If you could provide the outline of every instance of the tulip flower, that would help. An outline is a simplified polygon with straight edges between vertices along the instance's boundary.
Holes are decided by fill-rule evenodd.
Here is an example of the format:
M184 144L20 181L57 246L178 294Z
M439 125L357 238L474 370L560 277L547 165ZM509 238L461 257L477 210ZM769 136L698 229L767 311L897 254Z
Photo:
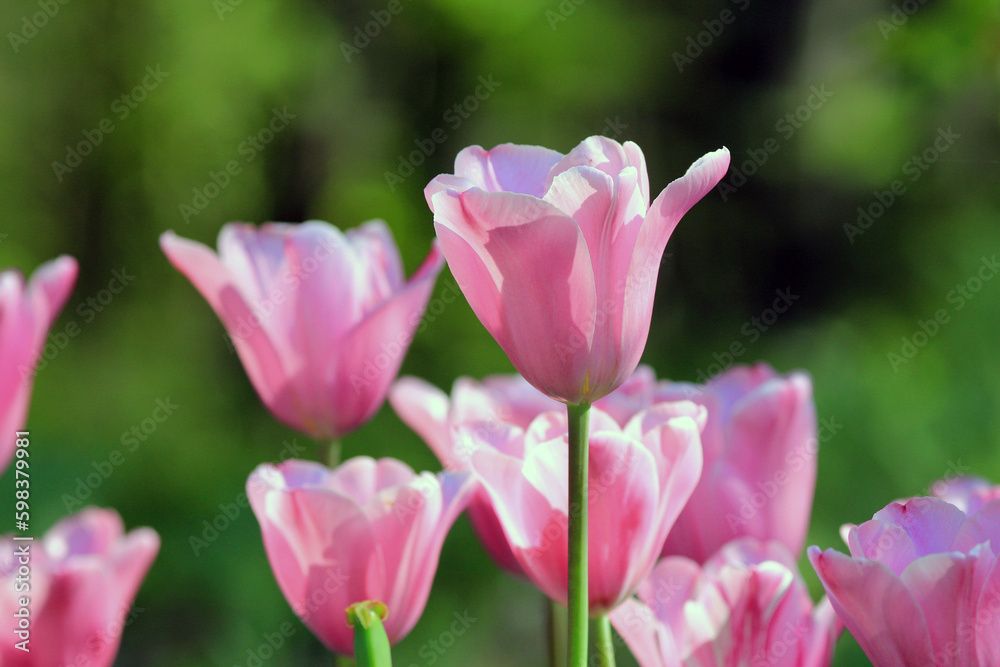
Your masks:
M3 640L0 644L0 665L7 667L54 667L84 665L91 667L110 667L115 659L130 607L140 585L158 552L160 543L157 533L149 528L138 528L126 534L120 516L113 510L87 508L62 520L50 529L40 541L18 541L10 535L0 538L0 616L3 620ZM26 625L29 632L19 635Z
M680 178L669 184L651 205L645 157L637 145L597 136L588 138L566 155L542 147L504 144L487 151L478 146L463 149L456 158L455 173L436 176L424 190L442 249L454 276L477 316L508 356L517 370L543 393L567 404L589 404L621 385L636 368L647 340L659 264L668 238L681 217L722 179L731 158L725 148L703 156Z
M611 622L625 640L641 667L828 667L841 627L827 599L814 606L791 553L779 542L763 542L747 537L729 543L701 565L680 555L661 560L639 589L637 599L628 600L611 614Z
M41 266L26 285L21 274L15 270L0 271L0 473L10 462L15 448L16 432L22 430L26 423L31 392L37 363L42 353L49 329L71 293L77 276L78 266L73 257L63 256Z
M623 428L598 408L592 409L592 431L589 442L589 489L588 507L589 549L589 614L596 616L606 613L632 594L656 562L666 535L697 483L702 463L699 431L705 420L704 410L688 402L661 404L635 415ZM567 529L571 508L567 485L567 418L558 410L539 415L524 431L509 429L505 442L473 450L470 465L488 493L510 546L524 573L550 598L564 605L567 600Z
M481 383L468 378L459 378L454 385L451 398L436 387L418 378L402 377L396 382L389 393L389 402L403 421L429 445L445 468L453 470L469 470L472 449L502 439L511 428L522 432L539 414L560 408L560 404L542 394L517 375L488 377ZM522 574L521 569L506 539L487 492L480 487L473 496L468 509L469 520L487 552L500 567L514 574Z
M389 641L394 644L403 639L420 618L427 600L445 537L476 486L467 473L416 474L400 460L356 457L331 470L314 462L290 460L276 466L264 463L253 472L247 482L247 495L261 528L265 549L278 585L296 614L329 649L343 655L353 655L353 631L347 622L346 609L355 602L382 602L389 611L384 625Z
M218 256L205 246L165 232L159 243L172 264L192 281L222 321L261 400L279 420L318 439L336 439L366 422L380 407L421 320L443 260L436 245L410 281L406 283L397 249L386 224L376 220L344 233L327 223L312 221L299 225L271 223L258 228L242 223L229 223L220 231Z
M1000 485L993 485L988 480L974 476L957 476L937 481L931 485L931 495L942 499L956 506L964 512L970 515L976 512L989 502L1000 497Z
M1000 543L1000 500L991 500L969 515L954 505L938 498L922 497L889 504L860 526L848 525L842 531L851 553L850 557L832 549L809 548L808 555L836 611L875 667L906 667L949 666L990 667L1000 664L1000 566L995 550Z
M659 385L655 393L656 401L687 399L708 408L708 420L702 436L705 463L702 478L689 503L677 521L664 546L664 555L683 555L701 562L732 539L743 536L752 536L762 540L779 540L793 554L800 554L804 546L809 523L817 470L817 422L810 377L802 372L781 376L764 363L750 367L735 366L700 386L676 383Z

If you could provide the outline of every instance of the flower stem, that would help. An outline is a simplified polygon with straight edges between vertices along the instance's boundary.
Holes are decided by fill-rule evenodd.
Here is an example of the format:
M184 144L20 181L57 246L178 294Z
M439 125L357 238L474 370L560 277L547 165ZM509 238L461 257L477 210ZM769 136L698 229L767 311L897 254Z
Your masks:
M328 440L317 440L317 460L321 463L332 469L337 467L340 463L341 445L340 441L335 439Z
M615 667L614 648L610 621L607 614L603 614L594 619L595 631L596 663L597 667Z
M589 418L589 404L568 405L569 485L568 529L569 533L568 594L569 635L569 667L586 667L588 651L589 602L588 587L588 520L587 515L589 448L588 428Z
M549 661L550 667L566 667L567 661L567 634L568 630L567 619L567 610L565 606L546 598L546 605L549 624Z
M383 603L374 600L351 604L346 610L348 626L353 627L355 660L359 667L392 667L390 644L385 630L382 621L387 615L387 609Z

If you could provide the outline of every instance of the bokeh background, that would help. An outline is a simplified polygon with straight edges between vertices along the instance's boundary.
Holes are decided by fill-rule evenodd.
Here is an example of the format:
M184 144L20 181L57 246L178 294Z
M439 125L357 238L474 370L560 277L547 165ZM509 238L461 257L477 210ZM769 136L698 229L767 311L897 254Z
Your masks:
M673 7L650 1L558 0L337 2L314 0L44 0L0 4L0 211L0 266L28 270L63 252L79 258L81 278L53 332L78 324L79 335L53 339L39 371L32 405L34 526L47 526L84 503L118 508L129 527L152 525L163 537L163 548L137 600L117 665L249 665L264 636L291 620L296 631L265 665L325 664L318 643L293 616L270 575L255 518L246 507L209 541L205 529L237 501L251 468L314 444L276 422L259 403L217 319L190 284L166 263L156 240L167 229L212 245L224 222L323 219L345 228L378 216L389 222L411 273L427 252L434 232L421 189L468 144L534 143L565 151L592 133L636 141L645 152L656 193L700 155L725 144L733 153L732 191L713 191L686 216L667 247L645 359L663 377L694 381L731 364L767 360L780 370L805 369L813 376L818 413L829 427L822 445L810 543L834 547L840 523L863 521L893 498L924 493L935 479L960 471L1000 479L1000 278L976 283L977 272L1000 254L999 5L988 0L800 1L716 0ZM531 587L494 569L462 517L446 543L433 594L421 623L396 651L397 665L542 665L541 601ZM446 388L459 376L512 371L504 356L461 298L438 314L416 339L402 369ZM438 469L430 450L386 406L371 423L345 440L344 455L398 456L417 468ZM443 655L430 647L458 610L478 619ZM134 427L149 429L158 400L178 406L130 451L123 438ZM869 664L847 635L838 645L835 666ZM125 460L94 488L85 481L118 449ZM775 320L766 315L779 290L792 292L795 303ZM913 337L942 308L949 317L931 335ZM109 300L114 270L133 277ZM271 140L250 144L273 120ZM736 359L726 356L735 341L746 351ZM815 574L803 570L818 598Z

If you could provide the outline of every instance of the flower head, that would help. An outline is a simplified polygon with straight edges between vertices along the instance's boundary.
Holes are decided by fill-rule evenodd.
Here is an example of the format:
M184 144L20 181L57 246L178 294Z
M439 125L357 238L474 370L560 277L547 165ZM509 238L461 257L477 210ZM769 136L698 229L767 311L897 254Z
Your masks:
M597 136L586 139L566 155L542 147L504 144L487 151L478 146L463 149L456 158L455 173L436 176L424 190L434 216L435 228L452 273L477 316L503 349L519 372L545 395L570 404L591 403L621 385L636 368L647 339L660 260L670 234L682 216L722 178L730 161L726 148L705 155L661 193L651 205L645 158L637 145Z

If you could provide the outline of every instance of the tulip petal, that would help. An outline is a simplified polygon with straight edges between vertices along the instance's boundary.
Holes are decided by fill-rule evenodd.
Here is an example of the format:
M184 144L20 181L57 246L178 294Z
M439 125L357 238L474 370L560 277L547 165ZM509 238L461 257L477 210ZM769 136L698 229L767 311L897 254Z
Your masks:
M936 656L944 652L955 665L975 664L976 658L975 632L958 633L959 628L971 628L975 626L978 596L982 586L973 586L977 568L983 570L979 579L985 580L986 568L994 563L992 558L988 565L979 558L962 554L938 553L919 558L907 567L900 579L922 608Z
M683 667L680 654L671 634L661 624L657 622L652 610L645 604L635 599L628 599L610 613L610 619L614 627L625 641L629 649L641 667Z
M612 609L622 601L621 596L634 590L650 571L662 545L662 540L651 548L650 542L655 539L660 501L660 481L654 458L646 448L625 436L605 432L591 436L590 445L588 530L590 534L602 538L589 541L589 562L601 565L590 569L590 589L591 611ZM668 528L660 531L664 539ZM653 550L654 558L647 556Z
M520 194L488 193L474 188L459 195L440 193L435 196L435 227L451 270L474 311L525 378L544 393L568 402L579 403L585 394L587 355L579 352L591 348L595 323L587 317L595 312L596 287L586 244L577 224L547 203Z
M817 547L809 547L808 552L810 561L819 576L837 614L873 663L883 665L922 665L932 662L933 651L927 624L922 611L913 596L899 579L886 567L880 563L864 559L854 560L833 550L820 551Z
M473 182L480 189L493 192L510 192L529 195L540 199L545 193L547 184L546 180L550 169L563 157L559 152L539 146L507 144L499 145L488 151L476 146L465 148L457 155L455 163L455 175Z
M448 426L448 414L450 403L447 395L435 386L419 378L407 376L399 378L391 388L388 397L390 404L401 420L428 444L443 465L458 468L457 463L454 459L453 446Z
M412 335L423 314L444 261L436 243L425 261L406 285L376 309L368 314L352 329L346 333L325 361L326 366L323 375L325 390L324 402L328 405L336 405L337 409L329 416L331 423L324 426L329 437L348 432L366 422L381 406L382 400L396 376L412 339Z

